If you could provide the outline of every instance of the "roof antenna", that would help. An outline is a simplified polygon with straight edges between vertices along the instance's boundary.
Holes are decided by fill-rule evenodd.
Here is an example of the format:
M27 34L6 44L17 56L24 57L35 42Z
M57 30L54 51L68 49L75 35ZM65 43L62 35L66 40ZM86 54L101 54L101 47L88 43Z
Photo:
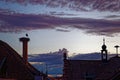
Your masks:
M116 49L117 58L119 56L118 51L118 49L120 46L116 45L117 46L114 46Z

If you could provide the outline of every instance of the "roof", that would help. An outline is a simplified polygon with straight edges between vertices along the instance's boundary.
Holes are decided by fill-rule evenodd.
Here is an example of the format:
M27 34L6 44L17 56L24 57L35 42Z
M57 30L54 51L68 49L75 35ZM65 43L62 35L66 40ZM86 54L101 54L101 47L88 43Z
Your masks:
M11 47L6 43L0 40L0 77L3 78L10 78L20 80L33 80L35 76L39 76L42 75L46 76L44 74L40 72L36 69L30 64L28 63L29 64L25 64L25 62L23 58Z
M106 62L101 61L103 60L66 60L64 63L64 74L63 76L67 77L68 80L87 80L84 78L88 78L86 77L90 78L91 77L95 79L96 80L110 80L119 76L116 75L120 75L119 71L120 69L120 57L113 57L111 58Z

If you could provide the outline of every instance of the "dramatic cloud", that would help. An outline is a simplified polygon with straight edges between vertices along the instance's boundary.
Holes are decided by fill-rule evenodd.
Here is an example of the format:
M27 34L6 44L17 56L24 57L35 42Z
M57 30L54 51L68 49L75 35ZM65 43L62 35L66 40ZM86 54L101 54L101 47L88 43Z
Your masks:
M105 18L110 19L120 19L120 15L108 15L110 16L105 16Z
M0 0L3 1L15 3L18 3L23 5L32 4L36 4L34 5L38 4L42 5L40 4L45 5L51 7L62 7L60 8L64 7L67 7L71 9L77 10L80 11L78 10L87 11L95 10L104 11L110 11L114 12L118 11L116 12L120 11L120 0Z
M71 32L69 30L61 29L56 29L57 31L64 32Z
M120 31L120 20L112 20L96 19L92 19L88 18L90 19L84 18L66 18L56 17L48 15L41 15L25 14L13 13L5 12L5 11L0 13L0 32L18 32L26 30L44 29L57 29L55 30L60 31L69 32L69 29L67 31L67 28L73 28L83 30L87 32L88 33L100 35L104 35L111 36L116 33L119 33Z
M55 12L49 12L50 15L59 16L76 16L76 14L69 13L61 12L57 12L53 11Z

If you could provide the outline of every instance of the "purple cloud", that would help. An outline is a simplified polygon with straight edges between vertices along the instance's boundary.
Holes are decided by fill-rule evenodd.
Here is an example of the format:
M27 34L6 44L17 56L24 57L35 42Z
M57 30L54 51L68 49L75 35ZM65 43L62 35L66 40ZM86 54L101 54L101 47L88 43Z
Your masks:
M50 15L59 16L76 16L77 14L68 13L62 12L57 12L53 11L48 13L50 13Z
M45 5L51 7L59 7L64 8L62 7L67 7L71 9L77 10L80 11L78 10L87 11L95 10L104 11L108 11L117 12L115 11L119 12L120 10L120 0L26 0L28 1L24 0L0 0L3 1L10 2L22 4L36 4L34 5L38 4L42 5L40 4Z
M120 20L112 20L96 19L92 19L88 18L90 19L84 18L66 18L56 17L48 15L40 15L28 14L12 13L8 11L8 12L1 11L0 14L0 32L20 32L25 30L29 30L44 29L56 29L54 30L65 32L69 32L69 29L66 28L69 28L74 29L72 28L83 30L87 32L88 33L100 35L104 35L111 36L115 34L115 33L119 33L120 31Z
M65 32L70 32L70 30L60 29L56 29L56 31Z
M110 16L106 16L104 17L109 19L110 18L114 19L115 18L120 18L120 15L108 15Z

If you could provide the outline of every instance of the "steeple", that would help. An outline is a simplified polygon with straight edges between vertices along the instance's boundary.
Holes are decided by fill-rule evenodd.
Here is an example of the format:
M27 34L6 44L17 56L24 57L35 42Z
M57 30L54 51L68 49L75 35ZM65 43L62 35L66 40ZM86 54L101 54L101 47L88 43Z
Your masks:
M105 44L105 39L103 37L103 41L102 50L106 50L107 46Z
M105 38L103 38L103 43L105 46Z
M105 44L105 39L103 37L103 43L101 53L101 57L102 61L107 61L107 56L108 58L107 52L107 48L106 50L107 46Z

